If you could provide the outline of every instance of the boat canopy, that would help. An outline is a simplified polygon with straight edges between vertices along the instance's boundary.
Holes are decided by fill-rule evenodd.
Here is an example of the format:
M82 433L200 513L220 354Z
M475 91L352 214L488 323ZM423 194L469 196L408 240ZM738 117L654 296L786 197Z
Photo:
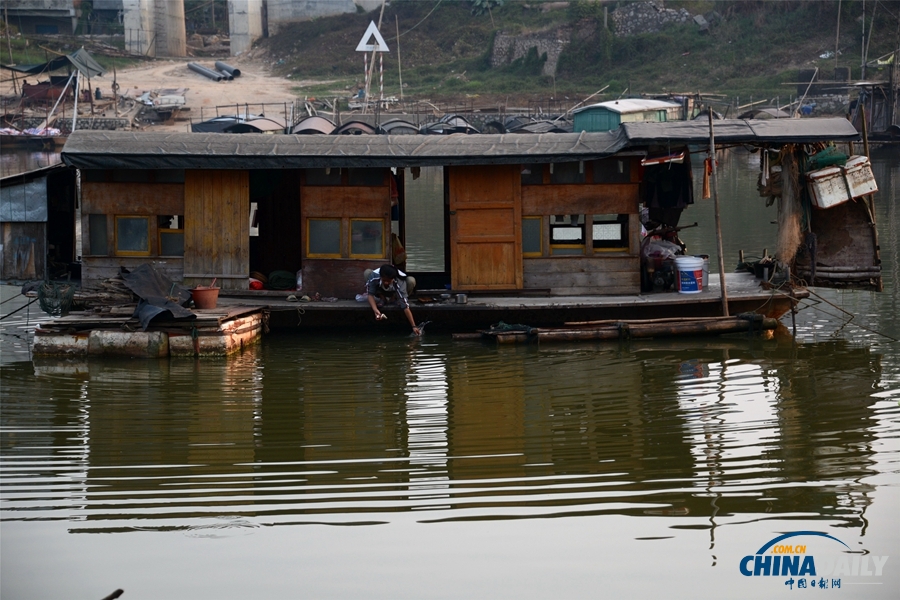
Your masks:
M601 159L625 151L643 152L649 146L703 145L709 141L709 125L701 120L654 123L624 123L619 129L608 132L525 134L492 134L428 136L356 135L330 136L245 134L238 136L204 133L159 133L77 130L69 136L61 154L64 164L83 169L241 169L344 168L515 164L583 161ZM769 144L856 141L861 136L848 120L841 118L818 119L716 120L714 126L716 144Z
M808 143L835 141L847 142L860 140L860 134L846 118L830 118L784 119L732 119L714 120L714 132L717 145L728 144L763 144ZM671 145L708 143L710 135L708 120L699 119L688 121L676 121L660 123L622 123L621 128L629 146L656 144L666 144Z
M269 135L248 133L239 136L195 133L145 133L77 130L70 135L62 152L62 159L67 165L85 169L237 169L350 168L544 163L601 159L614 154L624 147L619 133L551 134L494 134L423 136L397 135Z
M106 72L87 51L82 48L70 54L57 57L47 62L35 65L0 65L4 69L26 74L36 75L73 67L87 77L101 76Z

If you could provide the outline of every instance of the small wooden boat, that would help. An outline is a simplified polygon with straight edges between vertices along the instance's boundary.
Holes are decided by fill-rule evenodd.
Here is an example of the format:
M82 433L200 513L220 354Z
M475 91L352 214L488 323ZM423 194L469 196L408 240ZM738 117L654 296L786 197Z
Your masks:
M692 336L708 336L743 332L760 333L777 329L778 319L765 317L757 313L744 313L734 316L632 320L610 320L589 322L569 323L562 327L548 328L533 328L501 324L480 332L481 337L495 340L501 344L509 344L545 342L600 341Z

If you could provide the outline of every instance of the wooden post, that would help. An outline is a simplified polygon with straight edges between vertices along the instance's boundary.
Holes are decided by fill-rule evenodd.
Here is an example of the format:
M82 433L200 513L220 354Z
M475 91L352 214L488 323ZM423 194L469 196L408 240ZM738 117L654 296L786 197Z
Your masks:
M717 183L716 149L714 135L712 111L711 106L708 105L708 112L710 136L709 149L711 160L711 180L715 212L716 239L718 263L721 289L722 307L722 312L723 316L729 316L728 302L725 275L723 245L722 240L720 210Z

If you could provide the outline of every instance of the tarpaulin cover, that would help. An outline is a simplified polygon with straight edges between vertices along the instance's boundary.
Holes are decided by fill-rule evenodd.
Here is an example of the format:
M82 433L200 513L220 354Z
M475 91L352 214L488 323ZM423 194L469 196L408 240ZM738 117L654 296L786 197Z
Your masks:
M712 121L716 144L805 143L836 141L854 141L860 139L860 134L846 118L832 118L784 119L757 120L728 119ZM689 121L678 121L659 123L623 123L621 127L629 147L642 144L665 144L676 145L709 143L710 134L708 118Z
M241 122L236 118L218 118L198 123L191 123L191 129L192 133L225 133L226 128L233 126Z
M608 157L623 148L623 140L618 132L589 133L437 135L433 136L405 135L296 135L184 133L154 133L77 130L69 136L61 155L65 164L85 169L242 169L341 168L515 164L590 160Z
M709 122L702 120L658 123L624 123L616 131L571 133L442 135L361 135L357 136L184 133L157 133L79 130L70 134L61 154L64 164L83 169L242 169L347 168L513 164L584 161L604 158L628 150L644 151L650 145L678 146L709 143ZM739 120L718 120L714 122L716 144L760 144L805 143L859 140L860 135L848 120L841 118L813 118L807 119Z
M138 318L144 331L146 331L151 321L160 314L169 313L174 319L196 319L196 314L189 309L185 307L191 299L191 294L189 290L174 283L167 277L155 269L152 265L145 263L129 273L122 274L125 286L140 298L133 316Z
M42 178L18 185L0 188L0 221L7 222L44 222L48 220L47 178Z
M4 69L26 74L37 75L54 71L65 68L74 67L84 75L90 77L101 76L106 72L84 48L77 50L71 54L55 58L45 63L34 65L0 65Z

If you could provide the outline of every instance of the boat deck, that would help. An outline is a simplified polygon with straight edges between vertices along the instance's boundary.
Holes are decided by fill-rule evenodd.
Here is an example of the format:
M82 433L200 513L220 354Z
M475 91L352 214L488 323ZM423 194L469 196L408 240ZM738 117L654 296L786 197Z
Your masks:
M301 301L295 291L232 291L222 290L215 308L193 309L194 319L175 319L158 316L144 332L133 313L135 305L119 306L104 312L74 311L65 316L41 322L35 332L33 352L37 356L123 356L153 358L176 356L228 355L259 339L264 332L272 328L316 331L343 329L362 331L393 331L409 333L410 326L399 309L386 307L387 321L376 322L366 301L349 300ZM670 292L620 296L548 296L535 293L467 293L467 303L458 303L453 292L420 291L410 302L417 323L428 323L428 330L464 334L486 330L499 323L547 328L561 327L567 324L602 321L628 321L632 324L654 320L687 321L722 316L719 277L711 275L708 290L691 294ZM790 310L793 303L810 295L803 287L789 292L773 288L765 289L751 273L726 274L730 316L753 313L776 319Z
M708 288L704 292L688 294L673 292L648 293L622 296L588 295L573 296L479 292L463 292L468 296L465 304L456 303L456 290L420 290L409 302L417 322L429 321L429 331L470 332L485 328L500 321L525 324L536 327L559 326L569 322L612 319L643 319L720 316L722 312L721 291L718 275L711 274ZM222 290L218 302L220 306L263 305L270 313L270 327L317 328L362 327L374 330L400 328L408 330L408 323L399 310L385 307L388 322L375 322L368 303L354 300L312 301L287 300L289 296L300 297L302 293L291 291L232 291ZM759 279L748 273L727 273L726 277L730 315L754 311L768 317L779 318L791 309L791 302L809 296L805 288L793 288L793 300L789 291L763 288Z
M265 327L265 309L258 306L231 306L223 305L213 309L193 309L196 317L192 319L155 319L147 330L143 331L137 318L121 312L97 314L90 312L76 312L40 323L35 331L33 350L34 356L118 356L144 358L162 358L170 356L222 356L230 354L259 339Z

